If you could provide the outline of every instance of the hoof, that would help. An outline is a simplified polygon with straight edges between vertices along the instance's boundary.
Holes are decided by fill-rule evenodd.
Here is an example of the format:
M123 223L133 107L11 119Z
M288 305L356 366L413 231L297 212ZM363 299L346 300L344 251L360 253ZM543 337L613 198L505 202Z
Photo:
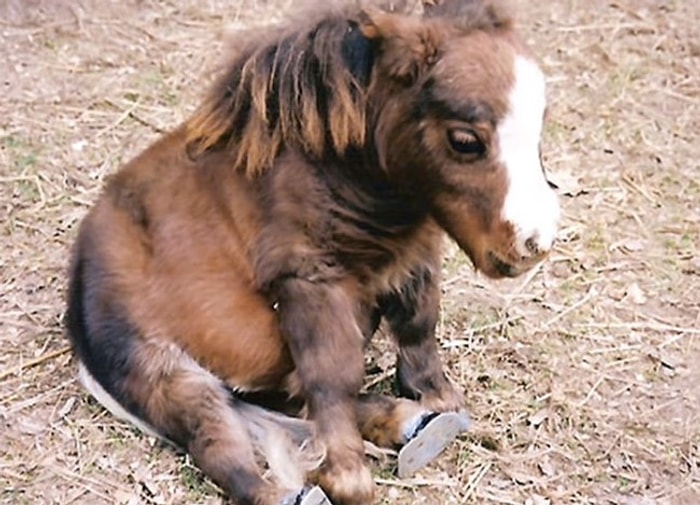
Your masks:
M426 415L423 420L399 453L398 458L398 477L406 478L427 464L442 452L444 448L452 442L461 432L465 431L470 427L471 421L466 413L449 412L440 414L434 413Z
M315 486L311 488L305 488L297 493L282 500L281 505L333 505L320 487Z

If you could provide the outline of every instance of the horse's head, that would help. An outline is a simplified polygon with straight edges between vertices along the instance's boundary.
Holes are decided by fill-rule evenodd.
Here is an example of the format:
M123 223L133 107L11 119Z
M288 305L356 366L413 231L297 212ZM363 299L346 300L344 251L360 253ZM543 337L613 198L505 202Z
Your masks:
M557 198L546 180L540 160L540 139L545 108L545 80L541 70L514 33L509 19L487 2L468 0L445 0L437 6L427 5L422 17L374 11L368 12L362 30L366 37L374 40L378 52L370 94L374 96L373 133L381 164L393 182L424 202L435 219L471 258L477 268L492 277L515 276L526 271L545 257L553 246L560 212Z

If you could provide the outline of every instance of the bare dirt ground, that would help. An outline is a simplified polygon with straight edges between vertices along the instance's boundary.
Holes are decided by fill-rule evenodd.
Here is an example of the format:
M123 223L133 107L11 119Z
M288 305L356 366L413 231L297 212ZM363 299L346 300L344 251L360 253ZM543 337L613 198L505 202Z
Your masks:
M476 425L433 464L409 480L396 479L392 460L373 462L379 493L377 503L478 504L700 504L700 193L700 70L700 2L677 0L551 0L543 2L516 1L521 26L549 74L550 110L543 151L548 169L561 188L564 217L559 244L550 261L526 278L496 284L475 275L463 256L449 247L445 262L444 307L440 336L453 379L463 387ZM220 58L223 34L233 27L280 18L280 0L4 0L0 6L0 502L15 504L215 504L223 499L184 456L112 418L80 389L60 325L68 251L80 218L100 191L102 179L194 109ZM386 388L392 371L392 352L380 338L372 349L368 372L369 388Z

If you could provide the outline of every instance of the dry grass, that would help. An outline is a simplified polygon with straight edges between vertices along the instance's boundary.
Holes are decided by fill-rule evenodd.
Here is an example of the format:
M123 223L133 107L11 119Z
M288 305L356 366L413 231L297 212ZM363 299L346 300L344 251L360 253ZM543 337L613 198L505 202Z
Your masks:
M695 138L700 128L700 47L697 38L698 2L641 0L520 2L522 25L549 73L550 113L544 148L547 165L562 187L565 216L560 243L551 261L527 278L495 284L474 275L462 256L453 250L445 260L445 299L440 334L453 379L464 387L477 426L417 478L401 482L393 476L391 460L374 464L382 503L477 504L700 504L700 256L700 146ZM219 57L224 28L276 18L281 0L160 0L116 2L104 0L9 0L0 4L0 200L2 207L0 253L0 502L16 504L139 504L220 503L221 498L186 458L110 417L80 390L60 326L65 265L75 226L97 194L102 178L191 111ZM369 382L385 388L392 365L390 350L379 340L375 345Z

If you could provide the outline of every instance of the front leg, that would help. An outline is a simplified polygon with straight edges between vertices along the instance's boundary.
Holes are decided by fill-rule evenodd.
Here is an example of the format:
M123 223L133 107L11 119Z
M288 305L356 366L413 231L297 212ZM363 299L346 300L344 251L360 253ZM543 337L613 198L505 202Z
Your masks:
M463 396L452 384L445 375L442 362L439 356L435 331L439 313L440 294L439 283L439 258L437 254L431 263L413 274L410 280L398 291L385 298L383 305L384 314L398 345L397 382L400 394L409 398L417 400L428 409L440 412L460 410L463 406Z
M329 494L335 504L358 505L371 502L374 490L373 479L365 461L363 442L357 426L356 403L363 379L363 336L357 322L356 301L351 283L317 282L291 277L279 282L277 293L280 329L287 342L293 359L310 415L316 424L318 440L326 447L326 457L319 474L319 483Z

